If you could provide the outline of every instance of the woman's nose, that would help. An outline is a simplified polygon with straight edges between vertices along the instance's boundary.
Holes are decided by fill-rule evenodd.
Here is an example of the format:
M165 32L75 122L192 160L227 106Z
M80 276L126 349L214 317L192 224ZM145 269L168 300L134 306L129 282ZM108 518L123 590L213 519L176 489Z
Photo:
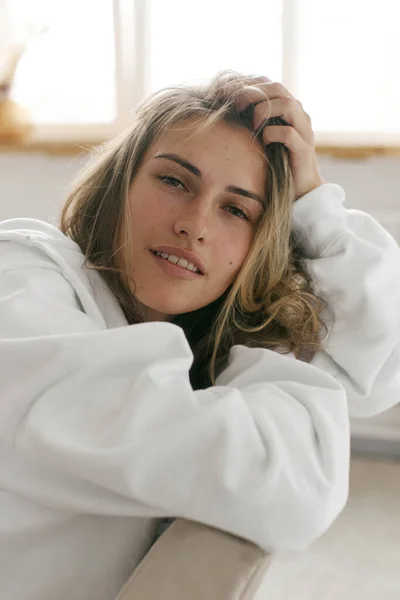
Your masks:
M211 210L202 206L192 206L181 213L175 222L174 229L177 235L181 236L185 236L192 240L203 242L208 238L210 226Z

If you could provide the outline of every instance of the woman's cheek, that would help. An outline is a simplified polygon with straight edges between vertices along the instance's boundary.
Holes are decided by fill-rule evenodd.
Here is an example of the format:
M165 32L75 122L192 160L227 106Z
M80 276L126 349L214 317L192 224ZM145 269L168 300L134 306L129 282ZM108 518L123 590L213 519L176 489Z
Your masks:
M229 280L229 283L233 283L232 282L238 274L240 270L243 263L243 261L241 260L235 259L231 257L226 264L226 273Z

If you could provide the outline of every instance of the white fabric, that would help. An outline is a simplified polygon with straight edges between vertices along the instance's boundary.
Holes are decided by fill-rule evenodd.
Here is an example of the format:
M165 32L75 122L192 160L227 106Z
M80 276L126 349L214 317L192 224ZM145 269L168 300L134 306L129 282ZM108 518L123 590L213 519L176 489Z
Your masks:
M112 600L149 547L160 517L182 517L220 528L254 542L267 551L305 548L328 529L347 500L349 459L349 413L366 417L394 405L400 398L400 249L387 232L369 215L343 207L344 192L335 184L325 184L297 201L293 210L293 226L306 243L309 269L316 288L333 306L335 319L326 348L309 363L271 351L237 346L231 349L229 365L210 390L193 391L187 378L193 355L181 329L170 323L148 323L128 326L117 302L98 274L82 267L83 258L78 246L49 224L29 219L16 219L0 223L0 577L3 600Z

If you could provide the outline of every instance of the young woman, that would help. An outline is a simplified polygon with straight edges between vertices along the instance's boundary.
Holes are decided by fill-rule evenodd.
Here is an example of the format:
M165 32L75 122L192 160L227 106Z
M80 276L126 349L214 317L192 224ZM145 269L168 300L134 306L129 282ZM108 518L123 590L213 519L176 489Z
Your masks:
M62 212L60 229L29 218L0 223L0 486L0 577L4 599L112 600L151 545L162 518L182 517L208 524L254 542L267 551L305 548L326 531L343 508L348 494L349 448L349 415L368 416L390 407L399 399L400 251L392 237L369 215L343 207L344 193L337 185L324 182L318 168L310 120L300 104L281 84L224 72L207 86L170 88L153 95L138 109L132 129L104 146L86 166Z

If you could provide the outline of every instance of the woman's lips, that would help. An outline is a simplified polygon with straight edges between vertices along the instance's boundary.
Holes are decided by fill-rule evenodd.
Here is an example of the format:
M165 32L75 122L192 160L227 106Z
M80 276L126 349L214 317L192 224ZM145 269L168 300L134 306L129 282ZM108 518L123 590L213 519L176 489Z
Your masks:
M150 251L151 254L159 267L170 277L174 277L180 279L192 280L203 276L202 274L191 271L183 267L173 263L168 260L157 255L152 251Z

